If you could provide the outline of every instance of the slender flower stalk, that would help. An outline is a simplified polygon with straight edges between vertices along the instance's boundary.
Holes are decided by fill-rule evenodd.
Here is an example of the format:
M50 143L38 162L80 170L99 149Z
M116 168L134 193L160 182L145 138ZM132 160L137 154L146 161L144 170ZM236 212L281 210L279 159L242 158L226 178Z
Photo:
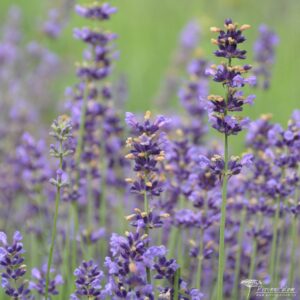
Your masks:
M180 279L180 268L178 268L175 273L174 284L174 300L179 300L179 293L180 285L179 281Z
M238 237L238 246L236 255L236 259L234 277L234 283L232 295L234 300L238 300L238 288L240 277L240 273L241 259L243 238L245 233L245 224L246 220L247 212L246 206L244 206L241 217L241 222ZM253 277L248 277L251 278Z
M279 227L280 213L280 198L279 196L276 202L275 214L273 224L273 237L272 242L270 259L269 264L269 272L271 280L271 285L273 285L275 281L275 276L276 276L275 272L276 254L278 250L277 247L278 231Z
M291 235L292 241L291 256L291 260L288 278L288 286L294 286L295 275L296 259L296 251L298 243L298 226L299 224L297 216L293 216L292 223L292 233Z
M147 195L147 193L145 190L144 195L144 210L147 216L148 214L149 216L150 211L149 210L149 203ZM149 267L146 267L147 281L148 284L151 284L151 272ZM149 233L149 229L148 224L146 224L145 231L145 232L148 237ZM146 246L149 247L149 245L147 242Z
M240 27L230 19L226 19L224 24L225 30L213 26L210 31L218 33L218 39L212 39L212 43L218 46L219 50L215 51L215 56L227 58L227 62L217 66L213 66L207 70L207 74L213 76L214 81L222 83L226 87L227 93L225 97L217 95L211 95L207 97L211 102L211 110L210 119L213 127L224 135L224 159L222 179L222 193L221 214L219 238L219 258L218 269L217 292L217 300L223 299L223 284L226 255L225 252L225 232L226 218L227 196L227 188L229 176L229 136L238 134L248 122L249 120L229 115L228 112L234 112L241 111L244 104L248 103L252 103L254 96L243 97L243 92L238 89L248 84L252 85L256 83L254 77L245 78L241 76L251 69L250 65L238 66L232 66L232 59L245 59L246 51L238 49L238 44L243 43L245 39L241 32L251 27L248 25L243 25Z
M50 273L53 257L53 253L55 244L57 229L57 224L59 205L61 198L61 189L68 184L65 180L63 170L63 164L64 158L72 154L73 152L68 143L72 136L72 126L68 117L66 116L62 116L53 122L51 127L52 131L50 133L57 141L58 145L51 145L50 150L50 155L54 157L59 159L59 165L58 169L56 173L56 179L52 178L49 182L55 186L56 186L55 209L53 222L51 242L49 254L48 259L46 277L45 296L45 300L48 300L49 285L50 279Z
M257 257L256 259L257 253L257 238L256 234L253 238L252 250L251 254L250 263L249 276L248 274L249 279L252 279L254 275L255 267L256 269ZM261 212L258 217L259 218L258 225L257 234L260 231L263 223L263 215Z

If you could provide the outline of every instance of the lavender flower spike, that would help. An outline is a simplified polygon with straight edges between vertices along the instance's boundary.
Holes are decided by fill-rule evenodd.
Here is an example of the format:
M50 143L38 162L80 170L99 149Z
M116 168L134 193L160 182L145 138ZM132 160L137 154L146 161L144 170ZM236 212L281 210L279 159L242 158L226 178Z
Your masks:
M272 65L274 64L275 56L275 47L279 44L279 39L277 35L270 29L266 25L262 24L259 28L259 35L255 43L253 48L254 52L254 59L257 64L254 69L253 72L259 80L257 86L261 87L264 89L268 89L270 85L271 73Z
M0 269L3 270L1 274L2 281L1 285L7 295L13 299L23 299L21 300L31 299L30 293L27 280L22 279L26 272L26 266L24 263L24 259L23 255L25 251L24 251L22 242L22 235L17 231L14 233L12 245L8 243L6 234L4 232L0 232L0 243L3 245L0 248Z
M250 28L248 25L239 26L230 19L226 19L224 23L224 30L216 27L212 27L211 31L218 34L217 39L212 39L212 43L219 48L214 52L217 57L225 57L227 61L218 66L214 65L206 72L213 77L213 80L222 84L226 89L226 96L214 95L207 96L211 104L210 120L213 128L224 134L224 159L217 157L213 157L211 164L203 160L212 171L222 179L222 195L221 216L219 240L219 262L217 286L217 300L223 300L223 285L225 265L225 231L227 200L227 183L230 176L240 173L242 166L247 164L251 158L247 156L242 159L236 158L229 160L228 137L231 135L235 135L241 131L248 123L248 119L238 116L230 115L230 113L242 111L244 104L251 104L254 96L245 97L240 89L247 85L255 85L255 79L253 76L245 77L245 74L251 69L251 65L233 65L233 59L245 59L247 51L238 47L246 40L242 32Z

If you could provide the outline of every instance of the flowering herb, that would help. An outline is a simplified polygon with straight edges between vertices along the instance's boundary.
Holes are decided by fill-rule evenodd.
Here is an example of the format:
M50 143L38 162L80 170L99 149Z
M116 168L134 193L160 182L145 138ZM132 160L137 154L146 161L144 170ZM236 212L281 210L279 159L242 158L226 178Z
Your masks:
M218 159L214 160L216 164L214 168L222 168L221 172L223 177L222 184L222 201L220 229L219 252L218 282L217 285L217 300L223 299L223 286L225 262L225 252L224 237L226 217L227 189L227 184L229 176L229 172L235 173L234 167L240 170L235 161L229 161L228 152L228 136L235 135L241 131L248 122L246 118L230 115L231 112L241 111L244 104L252 103L254 96L245 97L241 89L246 85L255 85L255 77L245 77L245 74L251 69L251 65L238 66L240 65L233 65L233 59L239 59L241 60L246 58L246 50L239 49L239 44L242 44L245 40L243 32L251 27L248 25L239 26L230 19L226 19L224 23L224 30L213 26L210 30L218 34L217 39L212 39L212 43L216 45L219 49L215 51L215 56L224 58L228 61L217 66L213 65L206 73L211 75L214 81L220 83L225 87L227 92L225 97L217 95L211 95L207 97L211 104L211 108L210 121L213 127L224 135L224 161Z

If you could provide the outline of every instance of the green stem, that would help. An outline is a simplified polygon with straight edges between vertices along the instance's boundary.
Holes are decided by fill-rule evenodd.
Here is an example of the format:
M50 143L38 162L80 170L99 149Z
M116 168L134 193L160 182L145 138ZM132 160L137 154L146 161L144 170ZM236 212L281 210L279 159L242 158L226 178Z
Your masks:
M179 288L180 272L180 266L176 271L174 279L174 300L179 300L179 292L180 286Z
M279 218L280 206L280 199L278 196L276 203L276 208L275 217L273 225L273 235L271 251L270 262L270 269L269 269L271 280L271 287L274 283L275 277L275 270L276 252L277 245L278 229Z
M50 251L48 259L47 270L46 280L45 295L45 300L48 300L48 292L50 277L50 271L53 257L53 253L56 236L57 228L58 209L60 200L60 187L58 186L57 188L55 204L55 211L53 223L52 236L51 242Z
M203 253L204 247L203 243L203 239L204 233L202 228L201 227L200 234L200 241L199 248L198 263L196 277L196 289L200 290L201 286L202 273L202 269Z
M76 238L78 230L79 230L78 213L78 205L76 201L75 201L73 202L72 203L72 214L69 215L72 215L72 222L73 226L72 241L71 245L72 249L71 248L72 254L71 264L72 268L72 275L77 266L77 242Z
M248 290L247 296L246 300L249 300L251 295L251 286Z
M252 251L250 261L250 268L248 277L249 279L253 279L255 269L256 265L257 247L257 240L255 236L253 239ZM259 215L258 231L260 231L261 227L262 227L263 219L263 215L261 212Z
M58 182L57 187L55 203L55 210L53 224L52 235L50 249L48 260L46 277L45 292L45 300L48 300L48 294L50 278L50 271L53 258L53 254L56 237L57 229L58 209L59 207L60 199L61 185L60 187L61 182ZM61 140L60 143L60 156L59 167L62 171L63 163L63 144Z
M146 190L144 193L144 209L147 215L148 218L149 215L149 204ZM148 284L151 284L151 275L150 268L148 267L146 267L147 281ZM146 226L145 231L145 232L149 238L149 230L148 226ZM148 244L147 247L149 246Z
M71 225L68 221L67 228L66 237L64 251L64 256L63 254L64 260L63 268L64 270L64 282L63 289L61 297L62 300L67 298L67 295L69 295L69 276L70 272L69 268L70 264L69 258L70 240L70 231Z
M223 298L223 280L225 264L225 243L224 238L225 234L226 212L227 197L228 169L228 137L226 133L224 136L224 175L222 187L222 193L221 216L220 228L219 247L219 256L218 269L217 292L217 300L222 300Z
M172 226L171 231L169 235L168 247L169 251L169 257L172 258L174 257L175 253L176 245L177 241L176 241L178 234L179 229L176 227Z
M277 254L275 258L275 275L274 273L275 280L274 282L275 286L278 286L281 270L280 265L281 267L281 257L285 257L285 251L284 253L285 248L283 246L286 242L285 238L286 236L284 230L285 232L285 228L284 225L286 224L280 222L281 228L277 231L279 231L278 237L279 235L279 240L277 250ZM286 198L285 203L286 206L288 204L288 200ZM284 221L284 211L283 214L282 218Z
M294 216L292 222L292 232L291 237L292 235L292 241L291 260L289 273L288 280L288 286L293 287L294 285L295 270L296 260L296 252L298 241L298 221L297 216Z
M203 261L204 257L204 230L202 227L200 230L199 248L198 263L196 277L196 289L200 290L201 288L202 270ZM205 193L204 201L203 218L205 218L207 213L208 205L207 193Z
M241 219L240 228L238 236L238 245L236 256L235 270L234 281L234 285L232 294L233 296L232 298L236 300L238 300L238 288L240 272L241 258L242 249L242 245L244 233L245 224L247 213L247 209L245 205L242 211Z
M184 269L184 265L185 265L183 253L184 252L183 235L183 228L178 228L178 240L177 238L178 246L178 251L177 255L178 259L178 263L181 269Z
M102 170L101 175L102 175L101 182L101 192L99 210L99 222L101 227L106 228L107 226L107 204L106 199L107 201L105 194L106 196L106 166L104 163L101 167ZM105 257L107 252L107 245L105 239L101 239L100 244L100 250L102 259L104 260Z

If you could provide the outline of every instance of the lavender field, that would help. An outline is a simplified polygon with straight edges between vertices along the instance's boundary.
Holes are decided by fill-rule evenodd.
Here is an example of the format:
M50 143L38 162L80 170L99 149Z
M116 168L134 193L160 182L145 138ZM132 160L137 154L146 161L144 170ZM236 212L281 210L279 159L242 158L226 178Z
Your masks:
M151 36L141 37L141 47L134 62L135 49L131 43L134 29L126 34L127 23L114 23L116 19L130 21L125 2L79 1L65 0L42 6L32 3L31 12L22 1L17 6L5 1L0 34L0 137L0 266L1 282L0 299L73 300L126 299L130 300L177 299L187 300L300 299L299 225L300 203L300 110L295 76L297 64L287 63L293 59L293 47L283 57L280 48L286 49L284 28L280 33L273 26L254 17L236 19L240 0L225 0L229 15L222 19L218 12L213 22L209 17L189 18L178 32L165 69L158 71L166 46L151 44ZM282 13L293 10L291 5L283 8ZM154 56L146 54L149 43ZM173 20L181 20L178 3L178 13ZM168 44L168 34L160 39ZM196 4L192 1L185 15ZM32 24L39 24L33 35ZM71 25L72 33L65 38ZM33 12L43 10L43 15Z

